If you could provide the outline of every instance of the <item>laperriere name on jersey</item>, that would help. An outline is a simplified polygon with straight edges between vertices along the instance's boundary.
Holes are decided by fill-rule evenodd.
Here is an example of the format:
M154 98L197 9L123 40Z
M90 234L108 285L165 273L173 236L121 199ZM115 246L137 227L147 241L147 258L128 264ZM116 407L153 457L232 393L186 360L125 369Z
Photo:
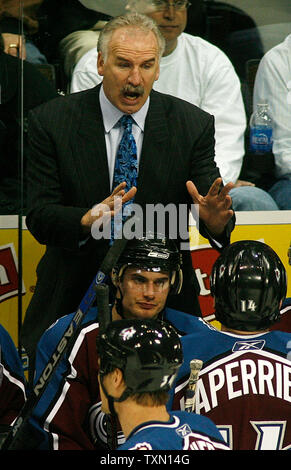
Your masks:
M291 366L283 363L275 363L271 360L261 359L253 360L249 358L228 363L215 368L206 374L201 374L197 387L196 398L196 413L200 413L202 409L206 413L212 409L219 405L220 392L221 396L230 400L245 395L252 394L267 395L285 400L291 403Z

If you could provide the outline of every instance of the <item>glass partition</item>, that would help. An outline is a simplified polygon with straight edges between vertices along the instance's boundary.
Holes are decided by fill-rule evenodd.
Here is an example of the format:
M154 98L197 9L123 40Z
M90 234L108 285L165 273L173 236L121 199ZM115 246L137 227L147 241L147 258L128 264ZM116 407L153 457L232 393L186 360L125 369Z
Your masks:
M27 116L30 109L56 96L70 93L70 82L74 67L82 55L78 43L73 43L70 57L66 55L64 46L77 37L77 31L98 31L110 17L110 2L105 1L107 8L100 8L100 2L72 0L16 0L7 2L2 1L0 6L1 58L0 76L1 80L0 125L1 165L0 206L0 290L0 323L8 329L17 345L19 340L19 331L36 282L36 266L46 247L38 244L28 231L25 224L26 210L26 170L28 141L27 128ZM227 0L223 2L206 0L192 0L185 31L190 34L200 36L223 50L231 60L241 81L244 100L248 122L252 111L252 96L255 76L258 64L266 52L284 40L291 32L291 0ZM247 128L246 135L246 155L241 176L257 178L258 173L266 175L262 185L267 189L272 179L274 168L274 155L254 156L249 153ZM119 8L133 5L137 6L147 4L145 0L118 1Z
M25 181L26 124L24 108L24 96L23 75L24 41L23 1L8 2L2 1L0 9L0 116L0 158L1 162L0 191L0 316L0 322L8 331L17 346L19 346L19 333L23 317L23 298L24 294L23 275L23 246L22 231L24 220L26 192Z
M6 328L21 352L20 336L19 334L27 306L31 297L35 283L35 269L40 256L38 249L40 249L26 229L25 220L27 208L27 183L26 179L28 146L27 120L29 111L35 107L57 95L53 79L48 74L46 68L47 61L37 45L36 36L39 32L38 10L43 1L39 0L18 0L10 1L2 0L0 7L0 158L1 164L0 189L0 323Z
M281 167L283 179L291 185L291 61L291 0L190 0L63 0L0 0L0 265L0 323L9 333L17 349L22 362L26 378L31 378L34 348L30 339L31 350L29 358L21 343L21 330L27 309L35 291L38 264L47 248L38 242L27 229L28 199L29 132L28 117L30 111L48 101L72 93L71 85L73 73L87 53L94 49L92 75L88 77L88 87L94 86L96 67L96 44L101 29L112 16L136 9L140 12L146 12L145 8L165 8L169 15L174 15L173 9L182 10L188 4L185 33L202 38L222 50L231 61L240 81L247 122L244 138L244 156L239 179L269 191L278 175L278 162ZM291 253L289 264L287 253L291 240L291 209L268 212L241 211L237 213L236 226L232 234L232 243L243 239L262 240L277 252L286 268L288 284L287 297L291 300ZM204 319L220 329L213 310L213 299L210 293L210 276L213 264L220 254L198 232L195 224L190 225L190 247L193 266L200 289L198 298ZM274 141L272 150L255 153L250 145L250 121L257 99L265 99L274 118L272 125ZM289 56L282 52L282 70L274 70L281 61L275 60L271 75L277 87L274 93L266 84L258 86L258 98L254 94L259 67L267 53L287 40L289 34ZM50 167L46 159L54 145L47 131L45 144L39 144L44 134L43 128L34 147L42 148L42 166ZM41 376L43 381L39 394L48 382L53 365L48 363ZM56 273L56 263L52 262L42 294L49 292L48 286L52 272ZM81 269L75 267L76 287L83 282ZM0 425L0 448L9 426ZM59 291L64 290L69 298L74 288L63 288L61 281ZM77 251L71 250L66 258L69 263ZM1 347L0 343L0 387L2 382ZM285 326L283 317L283 330L290 332L289 325ZM58 354L53 353L53 362L58 360ZM279 140L283 139L285 147L281 149ZM90 411L98 411L95 402ZM44 182L41 175L38 181Z

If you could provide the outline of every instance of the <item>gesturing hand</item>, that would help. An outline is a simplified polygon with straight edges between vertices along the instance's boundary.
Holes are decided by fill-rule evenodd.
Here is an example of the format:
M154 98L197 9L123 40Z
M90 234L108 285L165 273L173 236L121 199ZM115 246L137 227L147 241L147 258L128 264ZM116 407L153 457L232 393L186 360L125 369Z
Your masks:
M106 224L110 222L112 217L114 217L121 209L123 204L134 198L137 188L133 186L128 192L125 192L126 183L124 182L118 185L109 196L102 201L103 202L97 204L84 215L81 220L81 223L84 233L89 233L94 222L99 220L100 224Z
M214 236L218 236L223 233L225 227L233 215L233 211L230 206L232 202L231 197L228 193L234 187L234 183L228 183L220 190L222 182L222 178L217 178L213 183L206 196L200 195L196 187L192 181L187 181L186 186L189 193L193 201L193 203L199 205L199 217L203 220L209 231Z

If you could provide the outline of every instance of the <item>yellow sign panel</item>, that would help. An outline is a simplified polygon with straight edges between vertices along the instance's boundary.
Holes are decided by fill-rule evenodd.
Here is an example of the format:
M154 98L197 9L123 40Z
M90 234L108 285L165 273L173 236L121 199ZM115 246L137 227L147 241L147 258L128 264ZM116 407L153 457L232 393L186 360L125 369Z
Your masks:
M31 299L36 281L36 267L46 248L37 242L26 228L24 218L22 224L22 239L18 240L18 216L0 216L0 322L10 334L16 345L18 345L18 328L25 315L26 309ZM291 240L291 211L278 211L274 212L247 212L237 213L237 223L231 237L231 242L245 239L260 240L271 246L279 255L287 270L288 282L288 290L287 295L291 297L291 267L288 263L287 251ZM190 245L192 252L193 266L200 284L200 302L203 316L214 323L212 299L209 289L209 277L212 265L219 253L210 246L207 240L200 236L195 226L190 226ZM22 280L19 282L19 272L22 272ZM21 298L18 295L18 291L22 292Z
M36 281L36 267L46 247L39 244L25 227L22 231L22 237L20 241L18 238L18 220L17 216L0 216L0 323L10 334L16 345L18 345L18 328L24 318L25 312L32 296ZM19 272L22 272L22 281L19 281ZM22 292L21 298L18 295L18 291Z

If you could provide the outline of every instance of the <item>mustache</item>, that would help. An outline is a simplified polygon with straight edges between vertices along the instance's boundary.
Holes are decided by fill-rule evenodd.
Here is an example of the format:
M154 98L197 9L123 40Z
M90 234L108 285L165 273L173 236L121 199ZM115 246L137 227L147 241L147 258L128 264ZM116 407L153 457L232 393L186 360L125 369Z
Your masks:
M121 90L124 95L137 96L143 96L144 92L144 87L141 85L133 86L135 85L127 84Z

